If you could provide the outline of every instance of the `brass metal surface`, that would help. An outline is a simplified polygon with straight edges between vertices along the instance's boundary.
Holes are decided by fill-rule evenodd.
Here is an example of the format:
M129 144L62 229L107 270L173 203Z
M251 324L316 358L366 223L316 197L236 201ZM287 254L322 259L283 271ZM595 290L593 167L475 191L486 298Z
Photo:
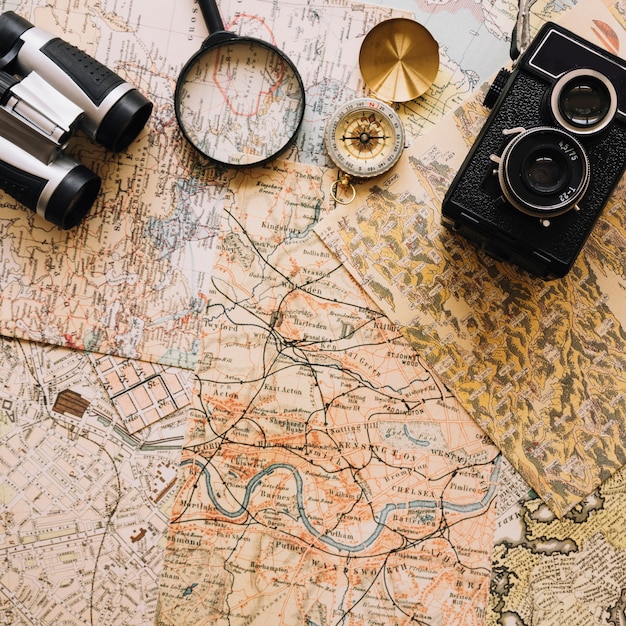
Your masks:
M426 92L437 76L439 65L439 46L429 31L416 21L404 18L393 18L377 24L366 36L360 49L359 60L360 71L366 84L378 98L391 102L405 102L416 98Z

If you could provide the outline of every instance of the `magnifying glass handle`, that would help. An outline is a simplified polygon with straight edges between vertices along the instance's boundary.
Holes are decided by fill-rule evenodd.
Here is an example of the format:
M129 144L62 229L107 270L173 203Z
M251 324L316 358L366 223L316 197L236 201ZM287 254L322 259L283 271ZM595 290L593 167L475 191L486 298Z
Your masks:
M209 32L211 34L224 31L224 25L218 8L215 0L198 0L201 11Z

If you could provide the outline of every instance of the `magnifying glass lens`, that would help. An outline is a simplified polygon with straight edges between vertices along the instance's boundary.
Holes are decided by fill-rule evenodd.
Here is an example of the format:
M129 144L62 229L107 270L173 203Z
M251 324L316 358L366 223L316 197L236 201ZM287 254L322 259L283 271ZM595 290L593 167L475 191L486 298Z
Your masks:
M216 161L229 165L252 165L264 163L274 157L290 144L300 126L304 110L304 91L300 76L288 59L276 49L260 40L242 37L236 37L202 50L188 63L178 83L176 98L176 111L179 122L188 140L203 154Z

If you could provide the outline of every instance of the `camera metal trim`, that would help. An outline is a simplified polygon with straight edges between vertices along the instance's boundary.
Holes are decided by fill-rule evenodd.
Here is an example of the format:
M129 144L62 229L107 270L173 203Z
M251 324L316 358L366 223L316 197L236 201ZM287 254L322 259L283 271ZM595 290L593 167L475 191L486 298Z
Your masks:
M582 145L573 137L559 129L547 126L541 126L528 129L521 128L505 129L502 134L515 136L505 147L501 156L491 155L492 160L498 164L497 174L502 192L508 202L518 210L530 216L540 218L542 226L548 227L551 222L546 218L562 215L571 210L579 210L577 203L584 195L587 190L589 182L589 161ZM547 153L560 151L564 164L571 163L570 175L567 179L553 184L554 189L540 193L528 180L530 176L527 165L535 153L526 151L523 142L528 142L534 135L553 135L553 142L540 144L536 150L540 158L547 158ZM554 198L552 203L540 203L542 196L547 200ZM577 180L571 181L574 176Z

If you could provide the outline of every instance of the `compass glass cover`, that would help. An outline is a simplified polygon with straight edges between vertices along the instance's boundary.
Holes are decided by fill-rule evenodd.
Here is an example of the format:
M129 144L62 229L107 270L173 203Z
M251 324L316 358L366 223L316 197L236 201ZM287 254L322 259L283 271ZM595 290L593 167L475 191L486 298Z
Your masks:
M331 117L326 129L326 146L330 157L341 170L348 174L358 177L372 177L385 172L396 163L404 147L404 131L399 117L392 108L377 100L366 98L348 102Z

